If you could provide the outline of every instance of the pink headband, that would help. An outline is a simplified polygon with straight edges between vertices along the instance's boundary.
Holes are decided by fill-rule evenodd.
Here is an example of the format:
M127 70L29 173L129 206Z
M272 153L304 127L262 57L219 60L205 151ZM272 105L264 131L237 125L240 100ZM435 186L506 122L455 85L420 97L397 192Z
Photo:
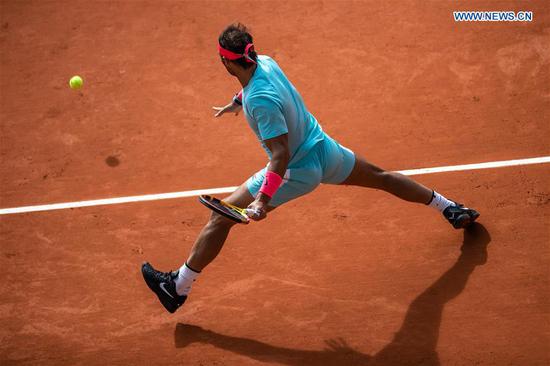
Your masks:
M221 56L229 60L236 60L243 57L245 58L247 62L253 63L257 63L248 55L250 50L254 51L254 45L250 42L245 48L245 50L243 54L238 54L231 51L225 49L218 44L218 51Z

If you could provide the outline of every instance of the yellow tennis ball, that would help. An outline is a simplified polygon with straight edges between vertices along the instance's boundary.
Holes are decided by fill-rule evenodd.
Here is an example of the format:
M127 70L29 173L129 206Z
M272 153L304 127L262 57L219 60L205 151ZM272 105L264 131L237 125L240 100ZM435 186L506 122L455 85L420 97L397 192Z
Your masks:
M73 89L80 89L83 85L83 79L79 76L74 76L70 79L69 84L70 88Z

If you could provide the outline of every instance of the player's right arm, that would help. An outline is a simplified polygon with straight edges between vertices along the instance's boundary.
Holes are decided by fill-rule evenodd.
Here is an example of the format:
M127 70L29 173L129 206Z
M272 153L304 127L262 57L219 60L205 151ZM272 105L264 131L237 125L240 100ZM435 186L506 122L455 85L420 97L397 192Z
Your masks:
M240 92L236 94L232 100L232 102L222 107L216 107L214 106L213 108L216 112L214 116L219 117L225 113L232 112L234 112L237 116L242 109L242 89Z

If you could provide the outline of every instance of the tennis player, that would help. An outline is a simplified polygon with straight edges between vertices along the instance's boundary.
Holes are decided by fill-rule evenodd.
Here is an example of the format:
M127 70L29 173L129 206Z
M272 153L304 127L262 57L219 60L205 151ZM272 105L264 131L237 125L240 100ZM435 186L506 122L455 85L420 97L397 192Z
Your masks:
M243 88L225 107L214 107L217 118L226 113L238 113L243 110L247 121L269 157L269 164L252 176L224 201L239 207L247 207L252 220L264 220L267 213L289 201L313 191L319 184L352 185L382 190L408 201L427 205L442 213L454 228L464 228L476 220L479 215L476 211L457 203L401 174L384 170L368 162L362 157L340 144L324 132L315 117L309 112L297 90L272 58L256 53L251 35L245 26L239 23L228 26L220 35L218 41L218 51L221 62L229 74L237 78ZM169 312L174 312L186 301L192 285L202 271L219 253L234 222L216 213L213 213L200 233L187 260L178 271L166 272L157 271L148 263L142 264L142 273L147 284Z

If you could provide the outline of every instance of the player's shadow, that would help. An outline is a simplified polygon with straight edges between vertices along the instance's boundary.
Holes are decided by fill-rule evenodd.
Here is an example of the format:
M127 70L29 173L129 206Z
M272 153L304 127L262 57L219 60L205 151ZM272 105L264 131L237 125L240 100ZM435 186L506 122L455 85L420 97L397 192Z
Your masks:
M374 355L363 354L353 349L342 339L327 340L325 350L303 350L275 346L251 339L224 335L196 326L178 323L175 330L175 346L181 348L193 342L206 343L263 362L275 362L292 366L327 365L433 365L440 365L436 350L443 309L446 303L460 294L464 289L469 277L476 266L485 264L487 260L487 246L491 240L488 232L483 225L477 223L464 231L464 239L460 255L454 265L410 304L403 323L390 344Z

